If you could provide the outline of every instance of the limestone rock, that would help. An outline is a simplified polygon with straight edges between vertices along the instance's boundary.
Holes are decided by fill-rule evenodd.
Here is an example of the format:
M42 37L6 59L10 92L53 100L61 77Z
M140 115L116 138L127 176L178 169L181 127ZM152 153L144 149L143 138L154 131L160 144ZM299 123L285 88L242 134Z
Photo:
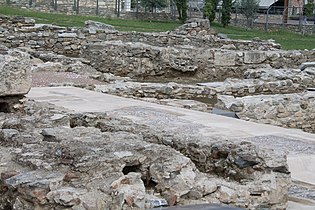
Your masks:
M215 52L214 57L214 64L218 66L231 66L235 65L236 61L236 53L234 52L228 52L222 51L224 52Z
M265 52L256 52L252 51L254 52L245 52L244 59L244 63L247 64L254 64L252 63L256 64L261 63L266 60L266 56Z
M145 187L143 182L141 179L141 175L142 174L138 173L131 172L126 175L120 178L112 183L111 186L112 189L115 194L122 194L126 203L130 206L134 206L138 208L144 209L145 205Z
M68 32L70 33L65 32L67 33L62 33L58 34L58 37L61 38L77 38L77 34L75 33Z
M256 122L264 123L276 125L284 127L295 128L299 128L309 132L315 132L315 116L311 113L315 113L314 106L315 108L315 95L313 91L306 92L301 93L289 94L277 95L267 95L247 96L239 98L224 95L218 96L218 102L216 105L217 107L233 111L242 119L248 120Z
M315 62L305 62L301 64L300 67L301 71L302 71L307 68L310 67L315 67Z
M31 87L31 75L30 56L27 54L17 50L9 50L5 53L0 54L0 96L7 96L22 95L27 94Z
M107 30L111 31L115 31L115 30L114 26L107 24L95 21L89 20L87 21L85 21L85 26L89 31L89 33L96 33L98 31L107 31Z

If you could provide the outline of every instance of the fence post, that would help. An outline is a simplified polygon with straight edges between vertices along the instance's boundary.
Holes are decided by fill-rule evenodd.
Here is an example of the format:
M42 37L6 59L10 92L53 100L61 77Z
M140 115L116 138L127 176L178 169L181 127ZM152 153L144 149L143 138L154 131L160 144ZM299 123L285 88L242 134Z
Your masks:
M299 29L300 33L302 30L302 26L303 12L303 8L299 7L301 8L299 8L300 10L299 14L300 12L299 17Z
M238 1L235 5L235 23L237 26L238 20Z
M120 15L120 8L121 4L120 6L121 2L122 1L118 0L117 7L117 16L119 19Z
M268 31L268 24L269 12L272 7L269 7L266 13L265 27L265 31Z
M287 24L288 20L288 7L284 8L284 10L282 16L282 26L284 29L284 25Z
M77 0L76 14L79 14L79 7L80 3L79 5L80 0Z
M53 0L54 10L57 11L57 0Z
M138 18L139 9L139 5L140 1L138 0L136 0L136 18Z
M284 10L283 14L284 22L282 23L287 23L288 21L288 0L284 0Z
M174 0L172 0L170 1L171 5L171 10L172 20L175 21L176 19L176 4Z
M96 0L96 15L99 15L99 0Z

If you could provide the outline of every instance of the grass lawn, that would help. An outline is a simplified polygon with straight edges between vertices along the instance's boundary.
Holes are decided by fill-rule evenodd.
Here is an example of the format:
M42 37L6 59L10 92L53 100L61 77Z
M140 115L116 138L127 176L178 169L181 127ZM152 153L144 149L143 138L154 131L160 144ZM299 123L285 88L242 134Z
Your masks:
M132 20L127 20L112 18L105 18L93 16L70 15L51 13L46 13L28 10L26 9L21 9L10 7L6 7L0 6L0 14L11 16L18 16L31 17L35 19L37 23L48 23L57 25L61 26L72 27L83 27L86 20L92 20L101 22L115 26L117 30L126 31L135 31L152 32L156 32L167 31L172 30L181 24L178 22L154 21Z
M132 20L127 20L112 18L105 18L94 16L68 15L62 14L46 13L28 10L26 9L19 9L11 7L0 6L0 14L11 16L16 15L34 18L37 23L49 23L62 26L75 27L83 27L86 20L92 20L101 22L115 26L117 30L126 31L158 32L172 30L179 26L179 22L152 21ZM248 29L231 26L224 28L219 23L214 23L210 26L220 33L228 34L226 35L232 39L245 39L249 40L258 37L263 40L274 39L278 43L280 43L283 49L291 50L294 49L315 49L315 35L307 35L303 36L292 32L280 29L276 31L266 32L262 30Z
M218 32L226 34L229 38L234 39L245 39L249 40L258 37L263 40L274 39L278 43L280 43L283 49L291 50L298 49L302 49L300 50L307 49L315 49L315 35L302 35L286 30L282 29L266 32L264 30L250 29L243 28L231 26L229 26L226 28L222 27L219 23L214 23L210 26L218 31Z

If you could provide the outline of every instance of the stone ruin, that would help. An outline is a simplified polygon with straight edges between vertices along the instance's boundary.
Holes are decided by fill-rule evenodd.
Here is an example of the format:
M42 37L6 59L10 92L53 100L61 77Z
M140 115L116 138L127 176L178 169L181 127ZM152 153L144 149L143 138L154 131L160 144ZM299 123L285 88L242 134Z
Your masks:
M290 179L285 153L262 147L245 139L228 139L218 136L208 137L195 132L199 128L192 124L186 128L187 132L176 132L164 128L174 126L179 129L174 122L163 122L163 127L140 121L132 121L114 113L72 113L68 110L22 98L31 87L31 76L40 73L68 73L77 74L101 82L91 84L83 83L79 84L64 82L50 83L49 86L71 85L106 93L164 104L210 112L213 107L223 108L235 112L242 119L288 127L300 128L310 132L315 132L314 115L314 94L307 89L314 87L315 79L314 68L309 62L300 69L299 65L315 60L315 51L282 51L279 45L270 40L266 42L261 40L243 41L223 39L203 28L205 24L196 20L173 32L157 33L120 32L111 27L100 26L90 22L86 28L80 29L37 24L26 18L0 17L1 68L0 131L0 209L145 209L164 206L204 203L222 203L249 209L286 209ZM163 82L152 84L151 80ZM22 101L23 107L15 104ZM15 103L8 103L12 98Z
M5 47L0 48L0 112L10 112L14 109L14 105L30 90L31 86L31 74L30 55L21 51L13 49L8 49Z

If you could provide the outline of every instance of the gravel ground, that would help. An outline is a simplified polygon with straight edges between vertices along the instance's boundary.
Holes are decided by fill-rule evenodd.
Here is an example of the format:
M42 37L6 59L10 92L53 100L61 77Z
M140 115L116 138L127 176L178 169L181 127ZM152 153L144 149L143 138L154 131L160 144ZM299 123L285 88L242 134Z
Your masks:
M292 185L290 189L289 190L289 195L292 196L300 198L310 199L309 200L315 201L315 190L301 186L297 185Z
M38 87L51 86L51 84L65 84L88 85L94 85L98 84L99 85L106 84L103 82L101 82L97 80L92 79L86 76L77 74L70 72L36 72L32 73L32 86L34 87Z
M285 151L291 154L315 154L315 144L311 142L304 142L299 140L295 140L290 138L289 138L270 135L266 136L259 136L247 138L242 139L248 141L255 143L255 144L260 146L272 148L275 150L281 151Z

